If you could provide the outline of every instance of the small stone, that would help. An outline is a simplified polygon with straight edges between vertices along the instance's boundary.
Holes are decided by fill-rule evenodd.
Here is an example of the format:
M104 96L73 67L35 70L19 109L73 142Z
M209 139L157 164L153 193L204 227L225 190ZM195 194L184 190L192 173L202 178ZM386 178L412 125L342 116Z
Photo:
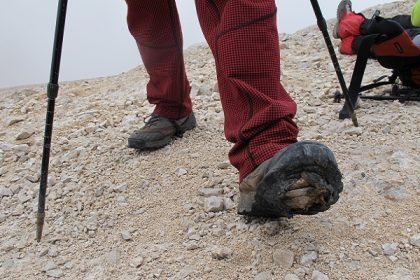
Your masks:
M54 278L61 278L64 274L62 270L58 268L57 269L53 269L48 271L46 271L46 275Z
M224 201L224 209L227 210L231 210L235 208L236 206L235 202L231 199L229 198L224 198L223 203Z
M402 151L396 151L391 155L391 159L395 162L399 164L400 168L405 169L405 168L409 168L415 164L415 162L406 152Z
M98 226L98 219L96 214L95 214L91 216L86 220L86 226L89 231L93 231L97 230Z
M386 277L385 276L385 280L414 280L417 279L411 276L411 272L407 269L403 268L398 268L394 270L393 274Z
M104 187L100 186L102 187L97 188L95 192L95 197L99 197L103 195L104 191Z
M42 257L48 254L48 249L47 248L43 249L39 254L39 257Z
M18 195L18 201L22 204L23 204L30 200L32 198L30 197L26 194L22 192L21 191Z
M86 265L82 263L81 265L80 263L80 268L79 268L82 273L84 273L88 270L87 269Z
M22 131L18 134L17 134L15 139L18 140L24 140L29 138L35 133L31 131L24 131L26 130Z
M130 263L131 266L137 268L138 268L143 264L144 260L145 259L141 256L137 256L139 257L134 258Z
M396 263L394 262L398 261L398 257L397 257L393 255L389 256L388 257L388 258L391 262Z
M307 272L306 271L304 268L300 267L301 268L298 268L294 270L294 274L298 276L300 278L304 278Z
M292 267L294 260L294 254L292 251L288 250L278 249L280 250L275 250L273 253L273 260L275 264L285 269L288 269Z
M300 280L300 279L297 275L293 274L287 274L284 279L285 280Z
M232 165L228 162L224 162L217 165L218 169L226 169L230 167Z
M58 267L55 263L49 260L45 265L42 270L43 271L45 272L48 271L55 269L59 268Z
M371 255L375 257L378 256L378 252L375 250L371 248L369 248L368 251Z
M10 190L14 193L12 194L16 194L18 193L22 190L22 186L16 184L12 184L10 187Z
M398 188L393 188L385 189L382 195L386 198L393 201L401 201L410 197L410 195L405 188Z
M2 213L0 213L0 223L3 223L5 220L6 222L7 216Z
M182 176L187 174L188 172L186 169L182 168L177 168L175 172L176 175L178 176Z
M115 192L121 193L127 191L128 187L129 186L125 183L126 184L122 184L117 186L115 186L111 189Z
M30 148L28 144L19 144L14 146L13 147L13 151L17 153L22 152L22 153L26 153L29 152L29 148Z
M199 194L205 197L217 196L223 193L223 189L219 188L203 188L199 190Z
M307 106L305 106L304 108L303 106L303 111L306 113L310 114L315 113L317 112L316 108Z
M226 259L231 257L233 253L232 250L226 247L225 247L216 246L212 248L211 251L212 258L215 259L219 260Z
M29 175L24 178L26 179L30 182L32 183L36 183L39 182L40 178L40 175L38 174L31 174L33 175Z
M278 233L280 229L279 222L277 221L268 221L261 227L261 231L265 234L270 235L268 236L273 236L277 234Z
M53 257L57 257L59 254L58 249L57 247L53 245L53 246L50 247L48 251L48 256Z
M200 236L198 234L194 234L188 237L190 241L191 240L198 241L200 240Z
M21 239L21 240L17 242L16 247L16 248L20 250L28 246L28 242L27 238L25 238Z
M218 82L216 82L213 87L213 92L219 92L219 89Z
M194 272L194 268L191 266L186 266L184 267L176 274L174 279L185 279L191 274Z
M118 205L119 204L122 206L126 204L127 204L127 198L123 195L119 195L117 198Z
M74 264L72 261L67 261L64 263L64 267L67 269L69 269L73 268Z
M310 267L313 263L318 257L318 253L315 251L311 251L306 254L302 256L300 263L302 265L308 267Z
M24 118L12 118L8 120L7 125L7 126L11 126L17 123L24 121Z
M129 241L132 240L132 237L129 231L125 230L121 232L121 236L125 241Z
M389 256L394 255L396 252L398 247L398 243L387 243L382 245L384 255Z
M319 271L315 270L314 270L312 274L312 275L311 279L314 280L329 280L328 276Z
M269 280L273 279L273 275L271 271L263 271L265 272L261 272L256 275L254 279L257 280Z
M363 130L361 127L353 127L344 131L344 134L354 136L360 136L362 134Z
M0 196L12 196L13 194L13 193L10 189L3 186L0 186Z
M208 84L203 84L203 86L202 84L198 90L197 95L200 96L210 96L213 90Z
M183 244L187 250L195 250L199 248L199 245L197 241L191 241Z
M12 238L13 239L9 239L3 242L2 247L1 249L6 252L8 252L12 250L12 248L13 250L16 244L16 240Z
M115 265L119 262L121 253L120 252L118 249L113 249L108 255L107 260L109 264Z
M205 199L204 208L205 211L208 212L218 212L223 210L224 208L224 203L223 199L215 196L213 196Z
M386 277L385 280L416 280L416 279L409 275L402 276L398 275L390 275Z
M410 244L416 247L420 247L420 234L417 234L411 237L410 238L409 243L410 241Z

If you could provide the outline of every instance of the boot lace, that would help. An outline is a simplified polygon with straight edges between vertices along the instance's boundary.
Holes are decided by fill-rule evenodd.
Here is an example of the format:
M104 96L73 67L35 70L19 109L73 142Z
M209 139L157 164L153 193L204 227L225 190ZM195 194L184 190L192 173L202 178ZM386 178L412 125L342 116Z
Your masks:
M163 118L159 116L154 114L151 114L151 115L145 118L144 119L145 127L151 127L153 126L157 123Z

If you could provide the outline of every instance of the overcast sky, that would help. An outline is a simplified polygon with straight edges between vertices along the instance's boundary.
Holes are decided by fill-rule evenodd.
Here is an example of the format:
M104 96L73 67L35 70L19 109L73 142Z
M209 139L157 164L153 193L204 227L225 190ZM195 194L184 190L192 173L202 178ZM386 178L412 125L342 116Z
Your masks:
M134 67L141 63L135 44L126 27L126 6L124 0L69 0L60 75L60 80L73 80L118 74ZM44 83L48 83L57 5L58 0L43 0L39 1L19 0L6 1L2 1L0 12L0 88L21 85ZM317 23L310 2L305 0L276 0L278 8L278 24L280 33L292 33L302 28ZM204 41L197 19L193 0L177 0L184 36L184 49L195 43ZM336 4L340 1L326 0L320 0L320 5L326 19L335 17ZM393 2L392 0L360 0L352 2L354 10L359 11L370 6L382 3Z

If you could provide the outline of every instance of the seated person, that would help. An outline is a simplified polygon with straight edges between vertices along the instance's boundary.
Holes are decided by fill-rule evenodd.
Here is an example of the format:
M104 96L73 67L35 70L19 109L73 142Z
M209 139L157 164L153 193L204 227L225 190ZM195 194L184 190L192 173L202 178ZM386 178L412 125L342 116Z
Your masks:
M352 12L352 4L350 0L341 0L337 9L337 22L333 34L334 38L341 38L340 51L343 54L356 54L358 49L359 43L363 35L369 35L368 28L369 20L362 14ZM398 15L389 19L399 23L405 30L417 46L420 46L420 29L413 25L413 23L418 24L420 20L420 1L417 1L412 12L413 15Z

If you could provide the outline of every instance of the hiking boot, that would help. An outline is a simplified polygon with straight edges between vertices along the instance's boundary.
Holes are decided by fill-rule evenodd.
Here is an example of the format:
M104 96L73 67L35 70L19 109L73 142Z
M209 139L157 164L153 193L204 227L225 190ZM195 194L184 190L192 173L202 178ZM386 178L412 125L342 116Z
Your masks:
M336 15L338 24L344 16L345 15L348 13L352 12L352 2L349 0L341 0L337 7Z
M150 117L142 128L133 132L128 139L128 147L140 150L155 149L163 147L170 143L174 137L181 137L185 131L190 130L196 127L196 120L193 112L191 115L180 119L174 120L153 114Z
M239 186L240 194L238 209L238 214L263 217L291 217L296 214L307 215L312 215L326 210L338 200L339 194L343 189L342 176L339 170L333 153L323 144L311 141L301 141L291 145L279 152L270 159L264 162L246 177Z
M346 14L352 12L352 2L349 0L341 0L339 4L338 5L336 13L337 21L334 27L333 33L333 37L336 39L340 39L341 37L340 33L339 32L339 26L342 19Z

